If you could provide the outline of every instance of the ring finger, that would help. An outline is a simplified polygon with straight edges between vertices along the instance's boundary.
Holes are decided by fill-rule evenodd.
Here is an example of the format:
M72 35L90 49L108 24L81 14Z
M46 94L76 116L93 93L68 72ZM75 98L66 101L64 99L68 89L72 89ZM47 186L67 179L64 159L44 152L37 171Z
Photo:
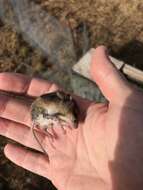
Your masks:
M30 128L21 124L4 119L0 118L0 135L7 137L27 147L34 149L38 151L43 152L40 145L39 144L34 137L31 130L29 129ZM48 151L48 155L51 151L52 153L54 150L51 145L50 140L49 141L47 137L45 140L45 135L39 132L35 131L36 133L36 135L40 143L43 147L45 146Z

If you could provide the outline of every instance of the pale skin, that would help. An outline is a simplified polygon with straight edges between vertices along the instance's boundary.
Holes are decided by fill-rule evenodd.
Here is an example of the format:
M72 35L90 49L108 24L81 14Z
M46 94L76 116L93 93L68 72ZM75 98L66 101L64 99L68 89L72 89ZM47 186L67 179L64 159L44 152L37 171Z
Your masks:
M108 99L109 103L103 104L99 104L78 98L78 104L80 108L81 115L84 114L85 116L83 121L79 123L78 128L73 130L67 129L66 135L59 129L55 129L58 137L53 143L52 147L47 136L38 132L36 132L49 156L50 162L47 160L47 156L42 153L38 153L10 144L6 145L4 151L6 157L16 164L35 173L50 179L59 190L84 190L95 189L102 190L113 189L126 190L143 189L143 92L127 82L113 66L110 62L106 53L106 48L100 45L93 53L91 68L91 73L92 79L96 82L106 98ZM21 100L10 98L0 95L0 134L14 140L23 145L41 151L41 149L34 138L30 129L31 125L30 112L30 105L28 101ZM0 73L0 90L22 94L26 94L28 100L28 96L38 96L42 94L56 90L58 87L40 79L30 79L26 76L18 74L6 73Z

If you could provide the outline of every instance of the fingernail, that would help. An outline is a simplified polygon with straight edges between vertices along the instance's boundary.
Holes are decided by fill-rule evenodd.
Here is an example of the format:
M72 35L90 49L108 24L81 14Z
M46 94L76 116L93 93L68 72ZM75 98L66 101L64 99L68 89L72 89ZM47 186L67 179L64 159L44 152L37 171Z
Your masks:
M91 51L91 55L95 54L96 49L95 48L91 48L90 53Z

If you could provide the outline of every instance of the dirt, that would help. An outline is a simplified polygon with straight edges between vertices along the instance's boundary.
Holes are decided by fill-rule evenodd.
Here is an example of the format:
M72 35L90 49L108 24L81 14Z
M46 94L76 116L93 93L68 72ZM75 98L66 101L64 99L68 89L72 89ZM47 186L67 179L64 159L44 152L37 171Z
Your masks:
M143 70L143 18L143 3L139 0L135 1L121 0L85 0L78 1L74 0L34 0L38 4L46 11L57 18L62 24L70 26L75 42L75 48L78 58L88 49L92 47L96 47L101 44L106 45L109 49L111 54L118 58L119 58L134 66ZM15 30L10 24L1 20L0 23L0 72L8 71L13 72L20 72L32 76L39 76L45 78L50 75L51 70L55 69L39 49L33 47L23 39L22 35ZM0 136L0 190L3 189L22 190L55 189L50 182L45 179L18 167L6 159L3 153L3 149L8 140ZM59 77L58 75L57 82L58 82Z
M125 60L139 68L143 69L143 63L141 62L142 58L143 44L143 25L142 21L143 17L143 6L140 0L135 1L131 0L132 1L124 0L115 0L117 1L111 0L108 1L104 0L86 0L88 1L80 0L81 1L71 0L67 1L65 0L59 1L57 0L53 1L45 0L41 0L42 6L55 15L61 20L64 20L67 16L71 22L71 25L73 25L73 30L78 27L81 23L85 23L88 29L89 33L90 42L89 47L96 47L101 44L105 45L109 48L111 53L115 56ZM128 61L128 56L130 58ZM133 61L130 59L133 58Z

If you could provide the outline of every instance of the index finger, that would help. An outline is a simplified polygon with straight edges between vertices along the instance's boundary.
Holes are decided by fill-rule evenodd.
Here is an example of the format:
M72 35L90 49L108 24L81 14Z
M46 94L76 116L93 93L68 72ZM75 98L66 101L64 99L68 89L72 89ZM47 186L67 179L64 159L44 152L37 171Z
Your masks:
M4 73L0 73L0 90L17 93L21 94L25 94L31 96L35 96L33 97L39 96L47 92L56 90L59 88L54 84L50 83L45 80L37 78L31 78L22 74L14 73L10 73L6 72Z

